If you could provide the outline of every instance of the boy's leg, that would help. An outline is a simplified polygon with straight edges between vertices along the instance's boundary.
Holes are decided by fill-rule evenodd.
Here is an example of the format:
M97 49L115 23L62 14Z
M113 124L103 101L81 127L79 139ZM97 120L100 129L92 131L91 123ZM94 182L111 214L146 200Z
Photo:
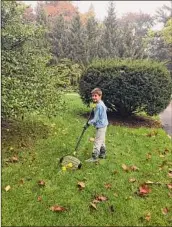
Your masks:
M107 127L105 127L104 130L104 139L102 144L100 150L99 158L105 158L106 156L106 151L105 140L105 136Z
M101 128L96 130L96 135L93 148L92 157L92 158L87 160L85 161L91 162L96 161L98 158L100 153L100 149L104 141L105 133L105 132L104 128Z

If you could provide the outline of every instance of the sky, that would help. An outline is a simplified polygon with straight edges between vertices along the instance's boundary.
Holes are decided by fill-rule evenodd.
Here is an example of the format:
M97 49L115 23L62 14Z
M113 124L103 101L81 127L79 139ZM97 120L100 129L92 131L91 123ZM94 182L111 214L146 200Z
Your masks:
M131 12L139 12L140 10L144 13L147 13L151 15L154 15L157 9L157 8L161 7L165 4L166 5L171 6L171 5L170 1L115 1L117 16L117 17L121 17L124 13ZM99 20L103 20L104 18L107 14L107 7L108 1L73 1L73 4L78 7L80 12L82 13L87 12L91 4L91 2L94 7L94 11L95 9L96 16ZM24 1L25 3L30 4L33 6L37 5L36 4L36 1Z

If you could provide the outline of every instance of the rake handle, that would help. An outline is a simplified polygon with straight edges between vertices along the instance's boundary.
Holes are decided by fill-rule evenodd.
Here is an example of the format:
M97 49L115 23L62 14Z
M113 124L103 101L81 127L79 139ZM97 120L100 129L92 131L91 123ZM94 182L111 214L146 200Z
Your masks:
M77 151L81 140L85 131L86 131L86 130L85 126L79 138L75 148L75 151ZM94 110L94 107L90 113L89 118L88 118L86 123L87 125L89 121Z

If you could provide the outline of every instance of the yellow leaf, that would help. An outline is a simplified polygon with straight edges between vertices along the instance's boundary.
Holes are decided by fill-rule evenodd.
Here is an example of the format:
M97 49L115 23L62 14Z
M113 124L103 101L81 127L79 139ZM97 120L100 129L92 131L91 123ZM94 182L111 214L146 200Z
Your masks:
M66 171L66 167L64 165L62 168L63 171Z
M10 190L11 189L10 185L9 185L5 187L5 190L6 192Z

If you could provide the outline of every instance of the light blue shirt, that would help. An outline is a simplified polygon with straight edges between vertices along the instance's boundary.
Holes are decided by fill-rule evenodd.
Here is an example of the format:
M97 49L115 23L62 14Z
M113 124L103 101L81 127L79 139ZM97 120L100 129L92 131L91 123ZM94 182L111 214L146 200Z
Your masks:
M97 128L102 128L107 126L108 125L107 112L107 108L102 100L100 100L97 104L95 109L94 112L94 118L87 123L90 124L96 127Z

